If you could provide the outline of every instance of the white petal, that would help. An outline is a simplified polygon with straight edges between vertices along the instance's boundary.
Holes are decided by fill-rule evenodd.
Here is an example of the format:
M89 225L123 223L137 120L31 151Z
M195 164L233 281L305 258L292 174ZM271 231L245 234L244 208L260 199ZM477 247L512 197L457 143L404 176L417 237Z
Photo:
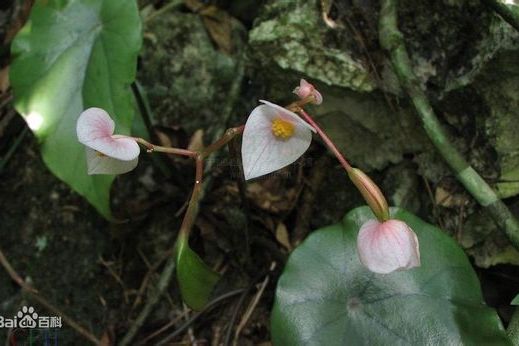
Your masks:
M370 271L377 273L386 274L398 270L402 270L420 266L419 244L416 235L404 222L397 220L389 220L383 223L373 220L368 220L361 228L358 235L357 244L358 252L360 260Z
M276 111L274 114L275 116L283 118L283 119L298 123L306 127L312 131L312 132L316 133L316 130L309 124L296 114L283 107L280 106L265 100L260 100L260 102L271 107L272 109Z
M126 161L134 160L140 154L140 149L137 143L132 138L119 135L113 136L115 124L106 111L99 108L90 108L81 113L78 119L76 128L78 139L81 143L93 149L113 158Z
M105 110L93 107L82 112L77 121L77 127L76 127L78 139L82 144L87 145L98 138L110 137L113 133L116 125Z
M243 166L246 180L255 178L272 172L282 168L294 162L307 150L311 143L312 135L308 127L298 122L294 122L291 118L287 120L294 124L294 135L286 140L280 139L273 135L272 130L272 120L279 116L277 110L269 105L260 105L253 110L248 119L244 129L242 145L242 154Z
M138 162L138 157L132 160L126 161L120 160L107 156L101 155L96 151L87 147L86 150L88 175L103 174L122 174L128 172L132 170L137 166Z

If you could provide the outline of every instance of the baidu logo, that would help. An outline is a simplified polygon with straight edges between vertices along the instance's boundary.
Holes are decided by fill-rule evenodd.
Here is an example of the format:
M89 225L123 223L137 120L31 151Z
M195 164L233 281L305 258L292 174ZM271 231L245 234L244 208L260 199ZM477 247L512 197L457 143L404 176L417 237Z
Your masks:
M51 316L39 316L38 314L32 306L23 306L13 318L6 318L0 315L0 328L14 328L12 329L20 328L24 329L45 328L61 328L62 324L61 317Z

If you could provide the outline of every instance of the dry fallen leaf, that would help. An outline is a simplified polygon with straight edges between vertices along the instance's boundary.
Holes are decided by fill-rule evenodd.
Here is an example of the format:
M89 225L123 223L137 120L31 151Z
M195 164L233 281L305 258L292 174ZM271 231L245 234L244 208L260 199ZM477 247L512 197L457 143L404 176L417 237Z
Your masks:
M441 187L437 187L435 191L435 203L440 206L448 208L459 207L466 205L467 201L465 197L461 195L454 194Z
M280 222L276 227L275 236L278 242L282 245L288 250L291 251L292 249L291 242L290 244L288 231L284 223Z
M232 18L228 13L214 5L206 5L198 0L186 0L185 2L186 6L194 12L199 13L202 17L203 22L211 38L216 44L220 50L227 54L231 54L233 49L232 42Z

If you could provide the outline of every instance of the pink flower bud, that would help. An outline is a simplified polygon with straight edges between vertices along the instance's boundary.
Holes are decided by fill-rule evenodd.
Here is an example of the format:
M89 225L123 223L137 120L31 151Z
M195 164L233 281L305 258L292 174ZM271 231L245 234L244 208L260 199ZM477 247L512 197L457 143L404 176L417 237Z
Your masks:
M381 223L375 220L370 220L363 224L358 234L357 243L357 248L360 261L365 266L371 271L376 273L385 274L398 270L405 270L420 266L420 260L419 245L417 236L407 224L399 220L392 219Z
M323 100L322 96L313 85L308 82L304 79L300 79L300 86L296 87L293 92L301 99L304 99L313 95L314 99L313 103L317 105L321 104Z
M389 210L387 202L384 196L376 184L361 170L356 168L352 168L348 173L351 180L360 192L371 209L379 221L385 221L389 219Z

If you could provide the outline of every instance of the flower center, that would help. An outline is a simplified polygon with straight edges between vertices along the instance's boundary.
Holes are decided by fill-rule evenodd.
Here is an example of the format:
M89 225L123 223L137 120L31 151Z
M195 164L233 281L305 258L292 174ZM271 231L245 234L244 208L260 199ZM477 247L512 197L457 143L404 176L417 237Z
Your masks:
M280 118L277 118L272 121L272 133L277 137L281 139L286 140L293 136L295 127L294 126L291 122L284 120Z

